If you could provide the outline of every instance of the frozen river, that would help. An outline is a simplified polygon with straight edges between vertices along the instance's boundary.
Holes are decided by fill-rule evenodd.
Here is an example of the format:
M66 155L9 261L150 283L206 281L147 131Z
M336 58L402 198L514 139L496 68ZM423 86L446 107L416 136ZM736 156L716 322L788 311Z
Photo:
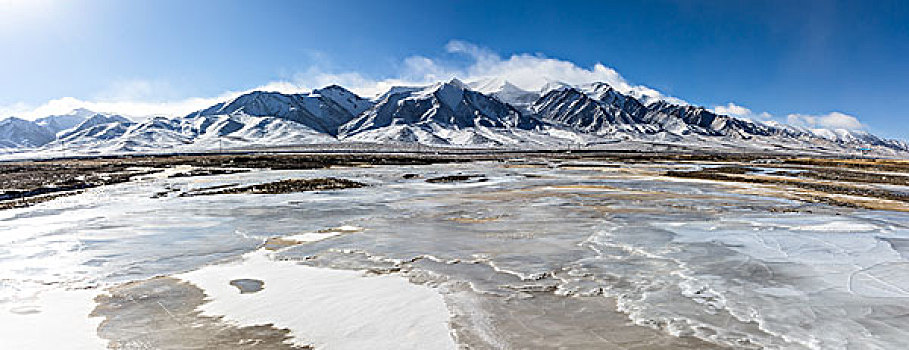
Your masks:
M196 338L199 349L223 347L204 339L214 335L192 328L216 327L224 340L235 335L248 348L311 347L318 349L394 348L617 348L909 349L909 219L907 213L840 208L771 197L756 185L677 179L659 176L665 169L689 165L555 164L516 161L418 166L386 166L284 171L259 170L229 175L186 177L148 176L25 208L0 212L0 339L14 348L105 348L178 348ZM179 194L201 188L271 182L286 178L346 178L368 184L362 188L282 194L230 194L188 197ZM135 295L151 296L164 312L159 320ZM470 174L453 182L427 182L434 177ZM183 338L167 338L177 327Z

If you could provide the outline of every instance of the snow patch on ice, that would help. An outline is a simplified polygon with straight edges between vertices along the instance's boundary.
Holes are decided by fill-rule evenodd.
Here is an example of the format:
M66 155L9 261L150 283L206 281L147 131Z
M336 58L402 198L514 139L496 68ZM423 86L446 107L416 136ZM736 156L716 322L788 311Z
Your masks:
M0 303L0 348L7 349L107 349L107 342L97 335L97 329L103 318L89 316L95 305L94 298L98 293L96 289L73 290L55 289L38 294L30 303Z
M210 301L200 307L204 315L223 315L226 320L242 326L272 324L276 327L290 329L295 343L327 349L457 349L448 327L449 313L441 295L426 286L415 285L396 275L366 277L360 272L310 267L287 261L275 261L265 252L260 250L245 255L242 260L224 264L208 266L198 270L176 276L203 289ZM265 288L257 293L241 294L228 282L240 278L252 278L263 281Z

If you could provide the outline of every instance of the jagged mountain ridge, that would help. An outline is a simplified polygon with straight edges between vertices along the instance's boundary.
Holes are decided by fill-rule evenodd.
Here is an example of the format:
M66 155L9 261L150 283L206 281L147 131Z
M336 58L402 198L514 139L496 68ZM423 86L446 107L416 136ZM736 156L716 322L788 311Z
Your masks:
M455 79L423 87L394 87L374 101L365 99L337 85L298 94L254 91L178 118L154 118L138 123L122 117L81 110L68 115L43 118L35 122L9 119L0 124L0 146L8 149L44 147L55 147L61 143L75 147L111 151L136 151L188 147L210 149L225 142L229 145L282 145L354 141L376 143L396 142L459 146L550 148L573 144L600 144L606 142L634 141L685 144L722 144L757 149L771 149L782 145L799 149L875 147L896 152L908 152L909 148L903 141L886 140L862 131L844 130L812 130L779 124L757 122L716 114L706 108L659 101L644 102L602 83L573 86L556 82L538 92L523 90L502 79L491 79L465 84ZM59 131L61 126L78 120L80 115L83 120L74 127Z
M692 135L733 137L744 139L760 136L780 136L788 131L723 115L718 115L702 107L672 104L664 101L659 101L646 105L635 98L621 93L603 82L581 87L564 86L550 89L531 106L530 110L546 120L590 133L603 134L612 134L621 133L634 136L641 136L668 133L680 136Z
M337 85L333 85L304 94L284 94L276 92L268 92L256 91L242 95L232 100L224 102L194 113L186 118L194 118L206 116L229 115L244 115L262 117L275 117L300 123L314 130L336 136L340 126L348 122L361 113L372 106L371 102Z
M476 81L469 84L470 88L478 92L497 98L501 101L509 104L526 113L530 105L540 97L539 92L533 92L522 89L502 78L495 77Z
M552 123L566 126L587 133L615 132L619 129L632 128L641 123L640 116L631 114L619 107L596 99L578 89L571 87L552 89L538 99L531 105L529 110L544 120Z
M419 90L401 89L386 95L371 108L341 127L338 134L342 137L363 140L436 143L447 144L497 144L496 137L491 137L490 129L507 130L531 130L543 126L539 121L521 112L514 107L495 98L470 89L467 85L455 79L449 82L439 83Z
M133 121L120 115L112 115L102 114L98 113L89 117L74 127L61 131L57 136L58 139L69 139L79 137L76 135L98 134L98 129L106 129L106 127L112 124L123 126L127 126L133 124Z
M73 110L69 113L60 115L52 115L40 118L35 120L35 123L48 129L55 134L68 129L75 127L84 121L97 113L83 108Z
M41 146L55 140L55 134L50 130L34 122L15 117L10 117L0 121L0 148L28 148Z

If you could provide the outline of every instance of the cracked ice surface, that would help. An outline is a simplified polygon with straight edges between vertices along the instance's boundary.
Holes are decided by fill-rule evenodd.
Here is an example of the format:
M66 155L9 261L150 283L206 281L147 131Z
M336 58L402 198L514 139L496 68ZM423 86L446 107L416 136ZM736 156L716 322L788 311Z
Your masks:
M269 253L276 264L289 262L374 276L394 275L433 289L444 300L455 341L476 348L552 348L556 347L645 348L704 348L712 345L747 348L830 349L857 347L885 349L909 347L909 334L902 316L909 312L909 264L909 214L838 208L741 193L735 189L749 186L653 177L651 165L611 164L553 167L529 164L473 163L446 165L343 168L297 171L257 171L217 176L168 179L158 177L96 189L29 208L0 212L1 321L5 324L24 316L8 311L38 303L36 296L60 289L103 288L160 275L178 274L259 249L266 239L284 237L288 243ZM171 188L174 193L206 187L332 176L370 184L364 188L276 195L151 196ZM425 179L458 174L483 175L482 181L427 183ZM258 312L256 320L268 320L268 313ZM237 292L224 280L225 291ZM306 329L306 322L288 328Z

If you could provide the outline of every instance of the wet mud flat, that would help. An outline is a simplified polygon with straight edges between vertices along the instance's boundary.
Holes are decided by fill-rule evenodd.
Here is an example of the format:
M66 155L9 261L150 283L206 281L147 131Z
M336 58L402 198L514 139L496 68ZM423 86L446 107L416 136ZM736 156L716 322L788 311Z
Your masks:
M251 349L288 350L311 350L313 347L288 344L291 337L288 330L275 328L269 325L239 327L226 322L218 317L202 316L197 307L203 304L205 295L202 290L186 282L174 278L159 277L143 281L129 283L109 289L107 293L96 298L97 305L91 316L105 318L98 329L99 336L109 341L109 348L127 350L140 349Z
M452 321L454 332L462 343L473 344L471 348L492 349L503 347L518 349L544 349L548 348L622 350L630 349L643 350L670 349L729 349L696 338L668 336L661 331L629 323L625 315L616 311L615 299L598 296L584 296L567 298L544 293L534 293L533 298L518 298L506 300L486 296L470 300L475 305L480 305L487 313L482 318L466 312ZM493 337L501 342L490 341L490 334L483 334L483 322L491 323L495 330ZM458 294L449 298L451 305L459 306Z
M909 210L909 163L901 161L873 160L795 159L787 159L767 168L747 163L720 164L713 167L705 167L694 170L668 170L664 175L672 177L756 184L777 186L789 192L785 197L846 207L904 211Z

